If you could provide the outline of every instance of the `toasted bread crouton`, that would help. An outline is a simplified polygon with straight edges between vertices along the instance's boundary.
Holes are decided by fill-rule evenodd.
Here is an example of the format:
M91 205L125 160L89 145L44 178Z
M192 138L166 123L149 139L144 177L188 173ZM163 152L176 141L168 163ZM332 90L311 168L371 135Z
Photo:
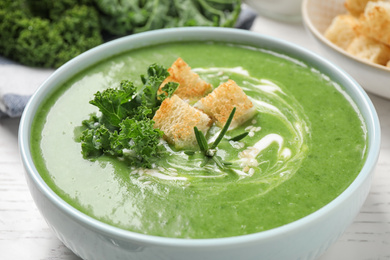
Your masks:
M217 126L222 127L226 122L230 114L234 107L236 107L236 111L230 127L233 128L241 124L252 117L256 111L254 106L251 101L248 97L238 85L232 80L228 80L227 82L221 84L208 95L197 102L194 106L200 109L210 116L215 122Z
M359 24L354 28L361 34L363 34L379 41L385 44L390 45L390 2L381 1L379 2L369 2L366 7L364 13L360 16L359 20Z
M174 93L182 99L190 102L198 100L203 97L207 94L212 91L212 85L201 79L198 74L192 71L190 66L179 57L172 65L167 71L171 74L162 83L159 88L158 94L162 94L162 87L169 82L175 82L179 83L179 87Z
M361 36L355 38L348 47L347 52L359 58L364 59L368 61L382 65L386 65L387 62L390 58L390 47L382 43L370 38L363 35L359 35Z
M346 0L344 4L345 7L351 15L358 16L363 13L366 6L369 1L379 1L377 0Z
M324 34L325 37L333 43L345 50L352 41L357 35L356 31L354 29L358 22L357 18L351 15L347 14L343 14L335 17L332 21L331 25L327 29Z
M211 119L203 112L191 106L176 95L173 96L164 100L153 118L155 122L154 127L158 128L164 132L163 138L169 143L174 145L176 149L190 148L195 147L197 143L194 131L195 126L201 131L206 134L212 123Z

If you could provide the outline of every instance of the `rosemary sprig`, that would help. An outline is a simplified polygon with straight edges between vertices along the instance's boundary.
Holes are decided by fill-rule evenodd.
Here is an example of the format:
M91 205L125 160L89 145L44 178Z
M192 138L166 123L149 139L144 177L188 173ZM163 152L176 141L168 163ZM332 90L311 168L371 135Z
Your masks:
M211 148L213 149L217 147L217 146L220 142L228 130L234 116L236 109L236 107L234 107L227 120L223 128L217 138L213 144Z
M231 138L229 141L239 141L246 137L249 133L250 132L245 132L243 133Z
M201 151L205 153L207 152L208 148L208 144L206 139L204 135L201 131L200 132L196 126L195 125L194 130L196 139Z
M222 169L224 168L224 164L217 156L213 156L212 158L218 167Z
M234 107L231 112L224 126L216 139L213 144L209 147L206 139L203 133L195 126L194 129L195 136L201 152L205 155L205 159L201 166L202 167L204 166L212 159L218 167L222 169L226 166L233 164L230 162L223 161L220 157L216 156L216 149L218 145L221 141L228 130L231 123L233 119L236 109L236 107ZM248 131L244 133L239 135L230 139L230 140L237 141L242 139L248 135ZM184 152L188 155L194 155L191 151Z

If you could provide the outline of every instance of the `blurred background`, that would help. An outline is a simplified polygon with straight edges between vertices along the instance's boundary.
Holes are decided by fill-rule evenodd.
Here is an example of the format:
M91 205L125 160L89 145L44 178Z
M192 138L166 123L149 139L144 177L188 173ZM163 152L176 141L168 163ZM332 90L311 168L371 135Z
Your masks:
M327 58L327 54L308 31L302 16L302 0L248 0L243 2L238 0L190 0L158 1L134 0L130 1L108 0L40 0L0 0L0 259L13 259L74 260L79 259L58 240L41 217L32 200L25 182L24 173L19 157L17 134L20 115L30 96L53 71L70 59L95 46L122 36L162 28L190 26L210 26L233 27L249 30L291 42ZM322 256L320 260L342 259L347 260L379 260L390 259L390 116L390 100L381 94L368 92L380 117L382 132L382 144L381 153L371 189L368 198L356 219L340 239ZM390 70L388 74L389 83L378 87L390 89ZM375 76L365 75L369 81L375 82ZM349 69L340 62L335 64L343 69Z

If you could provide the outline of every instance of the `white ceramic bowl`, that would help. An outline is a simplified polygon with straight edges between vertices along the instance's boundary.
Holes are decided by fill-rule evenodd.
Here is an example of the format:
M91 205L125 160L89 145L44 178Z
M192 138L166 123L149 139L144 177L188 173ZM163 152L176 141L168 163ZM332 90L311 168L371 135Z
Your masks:
M57 70L36 92L26 107L20 123L19 141L22 160L26 171L27 182L34 200L48 224L63 243L79 256L85 259L240 259L294 260L299 259L314 259L326 250L337 239L356 216L368 193L370 186L370 180L378 157L380 145L380 128L378 118L372 103L361 87L346 73L329 62L313 53L292 44L244 30L215 28L178 28L152 31L119 39L97 47L75 58ZM193 40L210 40L244 44L271 49L304 61L330 77L345 87L346 91L356 103L366 121L368 130L368 156L363 168L352 184L340 195L326 206L303 218L291 223L268 231L242 236L213 239L187 239L167 238L140 234L120 229L98 221L80 212L65 202L51 190L41 177L32 160L30 148L30 138L32 121L39 106L45 96L78 72L108 57L137 47L166 42L190 41Z
M386 98L390 98L390 68L376 64L357 58L331 42L322 35L331 23L332 19L339 14L344 14L347 12L344 6L345 0L330 0L326 1L320 0L304 0L302 4L302 13L304 25L309 33L318 42L322 52L321 54L341 67L354 77L361 85L367 91Z

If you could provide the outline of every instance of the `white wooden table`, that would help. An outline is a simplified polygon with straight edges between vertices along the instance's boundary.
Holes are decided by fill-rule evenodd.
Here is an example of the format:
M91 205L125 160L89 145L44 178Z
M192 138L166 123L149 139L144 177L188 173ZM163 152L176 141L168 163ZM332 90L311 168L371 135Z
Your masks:
M35 206L28 190L18 152L17 135L19 119L0 119L0 260L23 260L27 259L52 260L75 260L79 259L58 240L48 227ZM344 234L319 260L381 260L390 259L390 101L374 95L370 95L380 117L382 132L382 138L381 153L369 195L363 207L353 223ZM314 51L318 51L315 43L306 33L301 24L285 24L258 17L252 29L256 32L278 37L294 42ZM0 77L2 72L0 66Z

